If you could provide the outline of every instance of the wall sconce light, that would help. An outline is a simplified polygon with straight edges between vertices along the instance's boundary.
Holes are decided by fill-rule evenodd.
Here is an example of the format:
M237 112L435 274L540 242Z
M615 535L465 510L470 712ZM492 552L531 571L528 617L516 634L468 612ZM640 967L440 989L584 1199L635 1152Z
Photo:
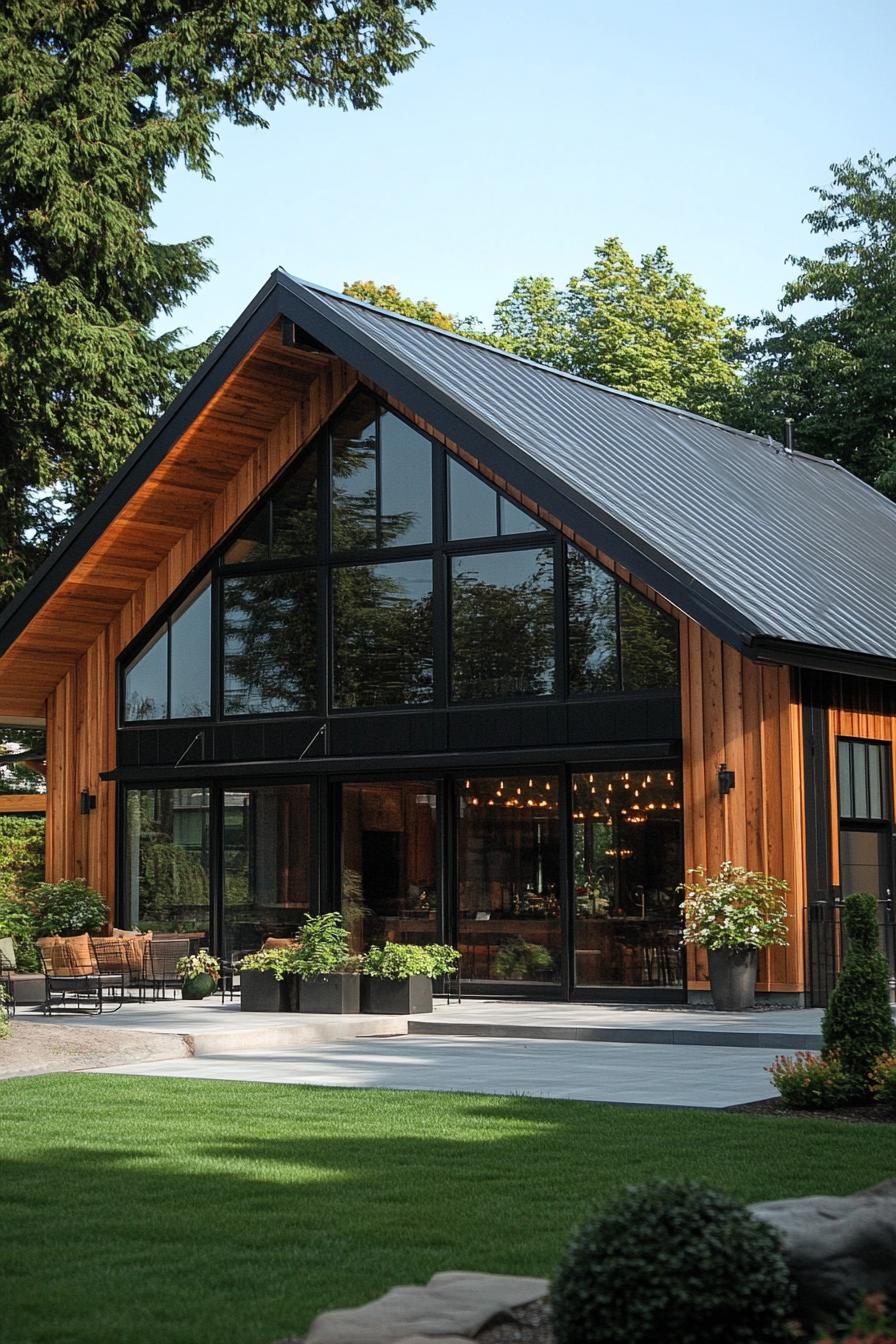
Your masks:
M724 762L719 766L718 773L719 797L724 798L735 786L735 772L728 769Z
M79 813L82 815L87 815L96 808L97 799L95 794L91 794L87 788L83 788L80 793L79 802Z

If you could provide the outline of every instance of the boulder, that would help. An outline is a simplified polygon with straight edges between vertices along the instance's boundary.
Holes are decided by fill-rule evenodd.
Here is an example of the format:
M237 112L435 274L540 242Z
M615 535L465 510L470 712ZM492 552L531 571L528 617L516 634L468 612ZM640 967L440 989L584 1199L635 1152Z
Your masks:
M307 1333L304 1344L393 1344L413 1338L448 1341L470 1339L486 1326L505 1319L509 1312L545 1296L549 1285L545 1279L466 1272L442 1272L434 1275L426 1287L408 1286L393 1288L379 1299L360 1308L330 1311L318 1316Z
M806 1327L834 1321L850 1310L860 1297L868 1293L883 1293L896 1304L896 1179L892 1179L847 1197L818 1196L750 1205L751 1212L777 1229L783 1238L785 1257L797 1289L797 1316Z

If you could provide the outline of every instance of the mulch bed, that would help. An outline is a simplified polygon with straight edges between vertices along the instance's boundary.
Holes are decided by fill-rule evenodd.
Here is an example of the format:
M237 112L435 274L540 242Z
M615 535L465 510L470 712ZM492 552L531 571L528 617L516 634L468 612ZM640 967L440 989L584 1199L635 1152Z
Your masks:
M831 1109L816 1109L788 1107L779 1097L740 1104L724 1108L730 1112L813 1119L824 1118L856 1123L892 1124L896 1123L896 1109L876 1104L847 1106Z

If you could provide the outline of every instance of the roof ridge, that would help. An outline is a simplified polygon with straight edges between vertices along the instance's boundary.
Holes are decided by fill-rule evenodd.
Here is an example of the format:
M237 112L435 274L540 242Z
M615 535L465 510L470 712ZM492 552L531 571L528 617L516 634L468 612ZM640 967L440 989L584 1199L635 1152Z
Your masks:
M769 444L784 451L783 443L771 437L739 428L686 409L618 389L515 353L491 344L393 311L293 275L282 267L278 267L292 282L311 291L347 304L360 307L405 324L415 326L438 335L536 369L540 371L610 395L660 410L673 415L706 424L763 445Z

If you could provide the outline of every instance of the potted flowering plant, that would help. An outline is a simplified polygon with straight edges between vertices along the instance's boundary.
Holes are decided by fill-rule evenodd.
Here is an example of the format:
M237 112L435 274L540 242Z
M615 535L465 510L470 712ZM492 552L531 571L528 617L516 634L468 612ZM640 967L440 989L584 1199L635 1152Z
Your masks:
M201 949L196 952L180 958L176 965L176 973L182 977L182 995L183 999L198 1000L203 999L213 992L220 979L220 962L205 949Z
M363 959L361 990L361 1008L364 1013L405 1014L432 1012L433 1004L433 979L455 973L461 954L449 946L434 944L424 946L387 942L383 947L370 947Z
M787 946L786 882L763 873L750 871L726 861L721 866L718 876L707 876L703 868L689 869L689 881L679 889L685 894L682 906L685 921L684 942L708 949L710 982L715 1007L724 1011L738 1011L754 1007L758 949L773 945Z

